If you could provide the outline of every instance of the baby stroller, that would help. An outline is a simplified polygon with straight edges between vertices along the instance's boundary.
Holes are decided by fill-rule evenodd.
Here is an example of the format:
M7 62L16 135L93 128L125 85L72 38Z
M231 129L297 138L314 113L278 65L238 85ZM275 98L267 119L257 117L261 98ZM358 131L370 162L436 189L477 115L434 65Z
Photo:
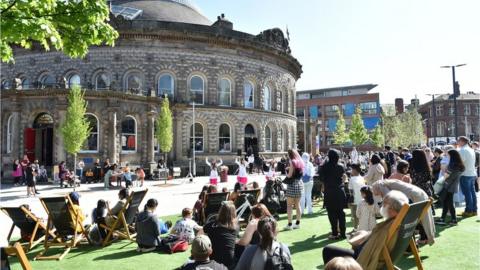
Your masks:
M79 187L80 185L80 181L78 177L74 173L69 171L69 172L66 173L65 177L66 183L67 181L68 186L73 187Z
M286 208L287 208L285 192L281 179L277 177L277 178L271 181L267 181L266 185L264 188L264 193L261 203L263 203L274 217L278 219L278 213L286 213Z

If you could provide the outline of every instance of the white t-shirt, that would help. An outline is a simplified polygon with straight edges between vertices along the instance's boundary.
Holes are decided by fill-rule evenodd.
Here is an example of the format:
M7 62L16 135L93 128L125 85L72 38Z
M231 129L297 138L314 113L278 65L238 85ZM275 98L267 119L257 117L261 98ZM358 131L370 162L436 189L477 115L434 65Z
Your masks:
M187 242L191 243L195 237L195 233L194 229L199 227L199 226L195 221L191 219L187 219L183 218L183 219L178 220L173 228L173 230L178 237L182 240L189 241Z
M349 189L354 191L354 204L359 205L359 204L362 199L361 193L360 191L361 187L365 185L365 181L363 177L361 176L352 176L349 181Z

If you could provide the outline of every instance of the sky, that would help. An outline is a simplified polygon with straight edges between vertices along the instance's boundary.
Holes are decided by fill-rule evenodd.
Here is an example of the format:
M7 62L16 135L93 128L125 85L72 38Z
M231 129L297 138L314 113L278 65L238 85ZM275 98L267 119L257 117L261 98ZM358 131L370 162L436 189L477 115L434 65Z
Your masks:
M288 25L292 54L303 66L303 73L296 85L297 91L302 90L373 83L379 85L371 92L379 92L381 104L393 104L395 98L402 97L407 105L416 95L422 103L431 99L427 94L438 94L449 93L453 91L451 70L439 67L446 65L468 64L456 70L456 79L460 84L461 92L473 91L480 93L480 0L411 0L393 1L371 0L236 0L197 0L193 3L213 22L222 12L233 24L234 30L250 33L255 35L266 29L277 27L285 31Z

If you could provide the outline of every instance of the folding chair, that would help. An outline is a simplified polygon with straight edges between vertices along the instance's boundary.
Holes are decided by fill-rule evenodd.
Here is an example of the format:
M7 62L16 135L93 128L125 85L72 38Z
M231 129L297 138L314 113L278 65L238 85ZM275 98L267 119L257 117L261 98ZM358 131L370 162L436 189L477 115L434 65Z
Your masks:
M149 189L144 189L146 190L132 191L131 193L127 198L126 203L120 211L116 216L114 223L110 226L103 224L99 225L103 228L107 230L107 235L103 241L102 246L106 246L108 244L112 242L112 238L114 233L118 235L121 238L130 240L135 242L136 233L130 233L130 230L134 231L133 222L134 224L136 214L138 213L138 209L146 194Z
M22 246L19 242L17 242L12 246L6 247L4 248L5 252L8 256L17 256L20 263L22 267L22 269L27 270L32 270L32 268Z
M205 195L203 203L202 220L202 224L205 224L217 215L223 201L226 201L230 193L228 192L223 192L221 193L213 193L205 194Z
M70 250L78 245L82 240L86 239L90 243L88 235L77 214L72 214L69 208L73 206L73 203L68 195L67 196L39 198L48 215L47 228L55 227L55 232L54 237L45 239L44 244L44 250L37 255L34 260L48 260L52 259L61 260ZM63 247L66 249L61 253L56 255L48 256L43 255L52 247ZM75 229L81 227L80 233Z
M28 251L45 239L45 233L48 232L52 237L54 234L50 232L42 221L38 218L30 211L26 208L22 206L18 207L2 207L1 209L6 215L10 217L13 223L9 233L7 237L7 240L9 243L15 226L19 228L22 232L30 234L30 239L27 244L24 248ZM15 242L21 242L21 238L20 240Z
M396 262L402 257L408 246L410 246L411 251L415 258L417 269L423 270L423 266L416 245L414 237L415 229L422 218L429 210L432 203L432 199L407 205L404 205L389 229L386 242L382 249L382 255L385 261L385 265L388 270L401 269L393 264ZM397 233L397 238L392 250L390 252L388 249L389 244L395 236Z

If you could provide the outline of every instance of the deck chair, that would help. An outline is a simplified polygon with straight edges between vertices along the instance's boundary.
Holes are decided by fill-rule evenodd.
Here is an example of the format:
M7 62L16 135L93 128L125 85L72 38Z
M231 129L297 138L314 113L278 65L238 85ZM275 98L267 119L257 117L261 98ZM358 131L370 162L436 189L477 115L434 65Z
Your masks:
M32 268L22 246L19 242L16 242L13 246L9 246L4 248L5 252L8 256L16 256L18 259L22 267L22 269L27 270L32 270Z
M128 197L124 206L116 216L114 223L109 226L105 224L99 225L107 231L107 235L103 241L102 246L105 246L112 242L113 234L117 234L120 238L135 241L136 233L129 233L134 230L133 222L134 224L136 214L138 213L138 209L146 194L149 189L143 189L145 190L132 191Z
M230 193L228 192L222 192L220 193L207 193L204 198L203 205L202 218L201 220L202 224L206 224L209 221L215 216L217 215L223 201L226 201Z
M48 215L47 228L55 227L55 236L44 240L44 250L37 255L34 260L48 260L53 259L60 260L64 258L72 248L77 247L82 240L86 239L90 244L90 240L86 231L82 224L80 224L79 216L70 212L68 208L72 207L73 203L68 195L58 197L53 197L39 198ZM43 255L52 247L64 247L65 249L62 253L49 256ZM82 230L78 233L76 229L79 224Z
M30 240L26 244L24 248L27 251L31 250L35 246L45 239L45 233L48 232L52 236L54 236L47 228L43 222L33 214L33 213L23 206L18 207L2 207L1 210L8 216L9 216L13 223L11 228L7 237L7 241L10 242L13 231L15 227L18 227L21 231L30 235ZM15 242L21 242L21 238L20 240Z
M382 255L385 261L385 268L389 270L401 269L394 265L403 255L409 245L411 250L411 251L414 256L418 270L423 270L423 266L416 245L414 237L415 229L422 218L429 210L433 201L431 199L415 203L404 205L390 227L388 233L386 242L382 249ZM387 247L392 240L395 234L397 234L397 239L393 249L389 252Z

